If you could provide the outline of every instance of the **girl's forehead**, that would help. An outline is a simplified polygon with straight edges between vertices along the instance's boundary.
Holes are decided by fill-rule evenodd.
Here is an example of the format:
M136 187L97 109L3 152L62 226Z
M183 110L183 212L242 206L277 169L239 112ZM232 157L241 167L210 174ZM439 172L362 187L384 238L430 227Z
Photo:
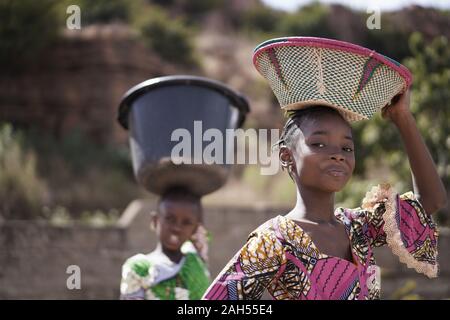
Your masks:
M166 200L162 201L159 208L160 214L172 215L176 215L191 216L198 217L201 211L200 207L195 202L182 201Z
M304 136L309 136L316 133L331 134L336 134L343 133L351 137L352 133L352 129L348 122L347 122L338 115L326 114L315 117L308 118L301 122L300 126L299 126Z

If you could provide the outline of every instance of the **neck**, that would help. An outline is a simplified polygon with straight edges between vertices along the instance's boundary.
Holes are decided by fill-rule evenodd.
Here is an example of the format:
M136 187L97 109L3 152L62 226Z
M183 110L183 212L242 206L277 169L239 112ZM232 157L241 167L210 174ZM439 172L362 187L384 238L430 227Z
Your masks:
M287 216L294 220L306 220L318 223L331 223L335 222L334 209L334 202L335 192L326 192L315 189L304 187L300 184L298 184L297 191L297 201L295 206Z
M173 262L175 263L179 263L181 260L183 256L181 250L170 250L161 245L159 242L156 248L156 251L162 252L164 254Z

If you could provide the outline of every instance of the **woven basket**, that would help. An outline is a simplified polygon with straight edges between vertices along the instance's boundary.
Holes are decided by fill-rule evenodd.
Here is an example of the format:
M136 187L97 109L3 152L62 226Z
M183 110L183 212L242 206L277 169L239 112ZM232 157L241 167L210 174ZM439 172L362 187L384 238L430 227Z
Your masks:
M290 111L314 105L323 105L335 108L340 112L347 121L351 122L369 118L382 108L390 103L393 97L405 91L410 85L412 81L412 76L408 69L399 63L372 50L346 42L329 39L308 37L287 37L265 41L254 50L253 61L256 68L268 81L283 110Z

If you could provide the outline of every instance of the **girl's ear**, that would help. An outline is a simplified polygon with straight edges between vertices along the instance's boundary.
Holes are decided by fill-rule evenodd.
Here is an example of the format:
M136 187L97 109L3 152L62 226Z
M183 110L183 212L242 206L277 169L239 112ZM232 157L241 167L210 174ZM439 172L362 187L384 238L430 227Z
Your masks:
M281 146L279 150L279 157L282 168L283 169L287 169L288 167L293 165L293 159L291 150L285 146Z
M279 156L281 165L283 172L286 168L290 177L294 182L296 182L295 175L296 168L293 155L291 150L285 146L281 146L279 152Z
M158 215L156 211L152 211L151 214L150 228L152 231L156 231L157 224L158 220Z

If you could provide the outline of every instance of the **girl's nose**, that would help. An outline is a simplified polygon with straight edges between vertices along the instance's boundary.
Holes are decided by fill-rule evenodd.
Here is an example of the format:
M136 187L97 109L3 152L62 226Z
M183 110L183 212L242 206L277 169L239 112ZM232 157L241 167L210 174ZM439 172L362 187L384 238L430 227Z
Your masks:
M345 158L342 154L342 153L337 150L333 150L331 154L330 153L330 158L333 160L340 161L344 161L345 159Z
M180 233L182 228L180 227L182 226L176 223L175 223L171 225L171 231L174 233L178 233L176 234Z

